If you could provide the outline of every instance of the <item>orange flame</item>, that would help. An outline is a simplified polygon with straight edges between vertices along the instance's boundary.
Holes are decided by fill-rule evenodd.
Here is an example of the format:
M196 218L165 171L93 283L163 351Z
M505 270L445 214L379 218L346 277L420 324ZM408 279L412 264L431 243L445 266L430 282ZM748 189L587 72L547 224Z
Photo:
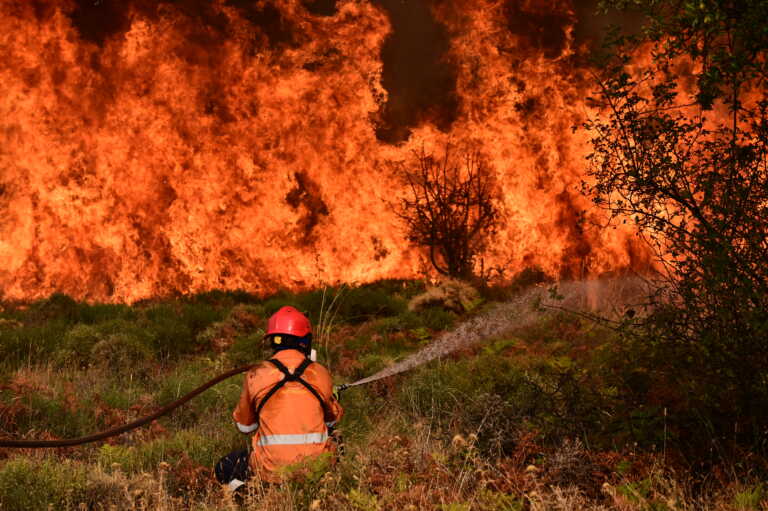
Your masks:
M282 287L296 289L327 283L413 277L423 268L418 251L406 243L391 200L404 191L392 173L392 163L406 159L417 147L438 150L448 141L477 143L496 171L505 196L506 223L483 264L503 267L508 275L534 264L555 275L580 276L644 264L645 257L629 231L586 229L576 219L582 209L594 223L606 220L577 192L589 148L586 134L570 129L585 119L590 84L577 65L571 39L572 10L565 0L526 2L514 13L495 0L453 0L433 10L449 37L447 59L455 70L457 107L453 121L438 129L426 113L402 143L392 145L377 138L376 128L390 93L382 86L382 48L392 29L385 9L365 1L340 1L333 16L314 16L297 0L274 0L283 32L276 35L258 29L233 3L221 0L209 7L219 27L204 23L173 3L162 2L153 10L130 7L121 27L102 41L89 40L73 26L74 3L4 2L0 6L0 193L0 298L33 299L60 291L81 299L128 302L154 296L223 288L265 293ZM554 13L565 22L555 45L542 48L540 38L522 35L514 16Z

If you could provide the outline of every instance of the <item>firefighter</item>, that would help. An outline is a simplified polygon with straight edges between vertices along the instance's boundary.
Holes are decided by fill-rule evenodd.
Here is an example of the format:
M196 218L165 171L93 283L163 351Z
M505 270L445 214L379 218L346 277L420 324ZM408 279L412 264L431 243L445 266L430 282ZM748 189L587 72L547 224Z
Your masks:
M336 445L332 430L344 412L333 394L332 379L327 369L311 359L311 324L307 317L293 307L285 306L269 318L265 336L274 351L272 358L257 365L246 373L242 393L233 415L237 427L243 434L252 434L252 451L234 451L220 460L214 469L217 480L234 491L241 487L249 478L256 477L268 483L281 483L280 469L327 453L335 453Z

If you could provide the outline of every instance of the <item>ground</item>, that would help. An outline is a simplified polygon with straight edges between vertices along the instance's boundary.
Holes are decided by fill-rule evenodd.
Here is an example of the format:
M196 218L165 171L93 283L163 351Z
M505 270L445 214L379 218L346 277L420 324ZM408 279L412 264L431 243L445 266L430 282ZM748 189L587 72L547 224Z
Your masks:
M243 498L234 499L213 480L211 469L220 456L247 445L248 439L235 430L230 414L240 393L241 376L221 383L164 419L106 442L51 450L0 450L0 510L71 509L262 509L397 510L650 509L768 509L768 489L753 470L737 470L737 464L712 464L697 473L677 446L683 433L668 427L652 398L633 403L625 394L615 348L615 333L584 318L561 312L541 312L535 322L461 349L408 372L345 391L341 400L347 414L340 425L346 451L334 465L322 460L298 468L284 486L265 488L253 483ZM261 360L267 355L261 340L266 317L286 303L307 311L316 324L315 347L339 384L367 376L419 350L469 318L492 309L494 300L506 300L521 290L514 288L487 294L459 312L434 303L419 311L408 310L407 302L425 290L421 282L391 281L260 299L245 293L220 292L127 305L83 304L60 295L32 304L3 304L0 321L0 436L10 438L67 438L93 433L143 416L232 367Z

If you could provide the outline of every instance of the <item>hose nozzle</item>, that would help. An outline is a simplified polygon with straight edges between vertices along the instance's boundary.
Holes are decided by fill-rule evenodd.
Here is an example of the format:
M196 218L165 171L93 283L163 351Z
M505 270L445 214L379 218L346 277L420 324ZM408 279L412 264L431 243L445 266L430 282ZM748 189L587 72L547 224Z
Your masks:
M347 384L342 384L335 387L335 392L338 394L347 389L351 386L350 384L346 383Z

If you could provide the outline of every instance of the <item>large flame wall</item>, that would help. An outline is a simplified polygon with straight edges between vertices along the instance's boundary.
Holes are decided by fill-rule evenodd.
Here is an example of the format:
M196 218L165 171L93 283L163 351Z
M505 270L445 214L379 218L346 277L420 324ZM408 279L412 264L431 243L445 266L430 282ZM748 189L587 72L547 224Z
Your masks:
M586 134L570 130L584 119L589 83L583 79L570 39L571 7L559 0L510 7L491 0L437 1L430 11L447 39L442 59L451 82L449 115L436 106L411 115L406 126L388 127L399 98L384 86L382 53L393 29L385 6L360 0L339 1L329 15L315 14L297 0L254 3L276 19L266 26L232 0L209 3L204 20L183 2L138 2L126 9L119 25L101 38L76 27L80 5L57 2L1 0L0 13L0 298L31 299L59 292L90 300L123 301L219 288L269 292L280 287L299 288L326 282L358 282L416 275L422 267L418 250L408 246L391 203L402 191L392 173L393 163L407 159L414 149L441 150L447 141L478 144L497 172L506 207L505 224L483 263L502 267L510 274L535 264L553 274L578 276L637 264L631 233L588 227L605 221L577 192L589 148ZM563 24L551 28L555 40L520 21L555 15ZM587 209L587 222L578 223L578 211Z

